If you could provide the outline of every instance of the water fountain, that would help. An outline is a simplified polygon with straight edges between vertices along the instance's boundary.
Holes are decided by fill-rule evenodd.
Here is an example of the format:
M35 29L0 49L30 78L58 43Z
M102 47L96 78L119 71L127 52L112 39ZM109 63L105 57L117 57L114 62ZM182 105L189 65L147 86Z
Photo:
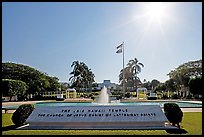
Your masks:
M110 103L109 98L109 94L107 92L107 88L104 86L101 91L98 99L97 103L102 104L106 104Z
M107 88L104 86L101 91L98 99L96 103L98 105L80 106L52 106L36 107L32 113L27 120L27 123L29 123L28 129L166 129L165 122L168 121L161 109L159 105L143 105L139 106L127 105L121 105L121 103L112 103L109 98L109 94L107 92Z
M97 105L125 105L122 103L120 103L120 100L111 100L107 91L107 88L104 86L100 92L100 94L98 100L96 102L92 102L92 104Z

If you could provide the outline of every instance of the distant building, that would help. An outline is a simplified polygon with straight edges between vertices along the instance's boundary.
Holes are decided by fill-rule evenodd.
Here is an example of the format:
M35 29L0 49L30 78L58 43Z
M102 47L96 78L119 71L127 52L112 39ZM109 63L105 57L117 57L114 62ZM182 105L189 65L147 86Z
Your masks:
M101 89L105 86L106 88L111 89L116 89L117 88L117 84L113 83L112 84L110 80L104 80L103 83L98 83L98 88Z
M68 83L66 82L59 82L62 86L67 87L71 84Z
M69 83L65 82L59 82L61 85L63 89L67 89L70 85Z

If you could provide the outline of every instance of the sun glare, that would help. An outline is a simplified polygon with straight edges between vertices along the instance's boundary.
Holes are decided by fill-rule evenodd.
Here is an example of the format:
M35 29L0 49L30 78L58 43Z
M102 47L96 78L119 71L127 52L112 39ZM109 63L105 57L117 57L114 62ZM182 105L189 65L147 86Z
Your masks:
M159 2L152 2L145 6L146 10L145 8L148 17L152 20L159 21L164 17L165 17L165 15L167 11L166 12L166 7L163 3Z
M168 39L166 36L166 30L169 25L171 25L170 23L174 18L173 13L174 15L173 9L175 4L174 3L164 2L140 2L142 3L137 3L136 6L135 10L133 10L133 17L132 22L136 22L136 25L140 27L142 31L141 32L140 39L138 43L138 45L143 45L143 44L149 36L150 37L161 37L162 41L166 42L165 43L169 40Z

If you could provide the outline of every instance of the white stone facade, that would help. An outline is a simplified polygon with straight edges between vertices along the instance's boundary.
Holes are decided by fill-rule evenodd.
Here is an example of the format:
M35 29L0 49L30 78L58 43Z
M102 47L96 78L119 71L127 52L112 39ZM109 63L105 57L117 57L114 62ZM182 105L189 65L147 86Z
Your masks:
M98 83L98 88L102 89L104 86L108 89L116 89L117 88L117 84L113 83L112 84L110 80L104 80L103 83Z

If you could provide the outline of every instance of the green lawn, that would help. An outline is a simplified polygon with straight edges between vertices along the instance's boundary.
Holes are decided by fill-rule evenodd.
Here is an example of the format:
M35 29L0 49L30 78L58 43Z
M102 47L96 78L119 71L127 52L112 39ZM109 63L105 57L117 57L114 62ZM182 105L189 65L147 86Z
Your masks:
M2 130L2 135L177 135L168 133L164 130L16 130L11 128L13 128L13 124L11 120L12 114L2 114L2 126L3 132ZM184 116L180 127L189 133L181 134L184 135L202 135L202 112L184 112Z

